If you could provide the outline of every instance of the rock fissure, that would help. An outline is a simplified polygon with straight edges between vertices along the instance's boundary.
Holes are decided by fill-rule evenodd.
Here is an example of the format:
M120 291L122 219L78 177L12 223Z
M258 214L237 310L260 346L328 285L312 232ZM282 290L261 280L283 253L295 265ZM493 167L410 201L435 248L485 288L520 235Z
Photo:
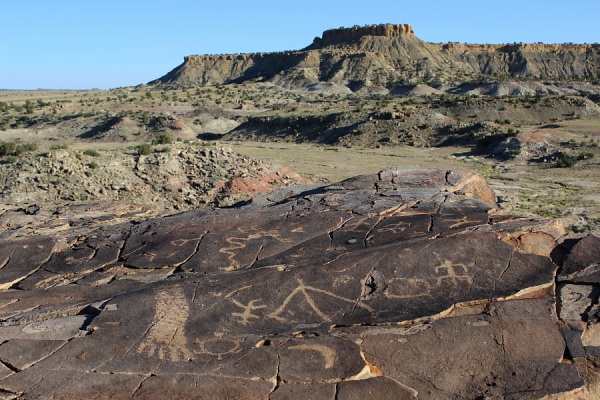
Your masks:
M353 216L349 218L341 221L338 225L328 232L328 234L330 238L330 247L333 243L335 233L340 230L344 228L347 224L349 222L357 218Z
M197 255L200 249L200 247L204 238L210 233L210 230L208 230L202 234L199 238L191 255L189 255L186 259L181 262L176 264L172 266L176 267L183 268L185 264L189 262L193 257Z
M122 261L126 261L126 257L129 255L142 248L146 246L145 245L128 253L129 254L123 254L124 251L126 247L126 245L130 237L132 236L134 228L137 225L133 224L129 227L129 231L125 236L121 245L120 249L118 253L117 260Z
M265 246L263 245L261 245L258 250L254 259L249 265L244 268L245 269L250 269L259 261L260 255L263 251Z
M5 326L9 326L22 325L64 317L73 316L81 313L90 304L80 305L62 308L54 310L45 310L38 307L29 312L14 315L10 317L0 320L0 327Z
M2 263L0 265L0 269L4 268L5 266L9 264L11 260L12 254L8 256L7 256L6 260Z
M271 399L271 395L276 392L280 385L282 381L280 374L281 362L281 358L278 351L275 352L277 359L276 369L276 373L275 375L272 379L273 386L268 396L269 399Z
M379 216L378 221L368 230L364 236L363 243L364 241L364 247L367 248L369 247L369 243L373 231L375 231L380 224L385 220L385 217L383 217Z
M505 274L511 266L511 263L516 252L516 248L513 248L510 255L505 268L503 269L497 279L495 280L489 300L492 301L495 295L496 291L497 284L501 281Z
M20 369L12 365L8 362L7 361L0 358L0 363L7 368L12 371L16 373L21 371Z

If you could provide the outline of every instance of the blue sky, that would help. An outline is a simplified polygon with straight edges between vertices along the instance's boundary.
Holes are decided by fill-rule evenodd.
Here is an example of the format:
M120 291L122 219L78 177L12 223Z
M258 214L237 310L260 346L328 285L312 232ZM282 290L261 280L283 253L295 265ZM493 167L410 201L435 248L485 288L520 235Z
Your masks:
M182 62L184 55L280 51L304 48L325 30L345 26L385 23L407 23L412 25L418 38L431 42L508 43L516 42L573 43L600 43L600 0L558 0L478 0L346 1L303 0L298 2L262 0L219 1L155 0L136 1L120 0L0 0L0 89L70 89L111 88L145 83L165 74Z

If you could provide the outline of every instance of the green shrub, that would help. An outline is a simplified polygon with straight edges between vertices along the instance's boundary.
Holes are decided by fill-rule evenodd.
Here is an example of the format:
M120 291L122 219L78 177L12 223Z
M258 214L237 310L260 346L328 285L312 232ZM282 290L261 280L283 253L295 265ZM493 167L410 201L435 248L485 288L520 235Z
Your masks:
M517 148L513 149L509 149L508 152L511 156L517 156L521 154L521 150L520 148Z
M556 162L556 166L562 168L573 167L578 161L578 159L570 155L565 153L561 153L557 159Z
M152 145L159 145L168 144L172 143L172 137L166 134L158 134L152 141Z
M64 143L60 144L52 145L50 147L50 150L64 150L68 149L68 145Z
M19 146L22 147L22 148L24 152L35 151L38 149L38 144L36 143L27 143Z
M16 150L16 144L13 142L0 142L0 156L5 156L14 155L14 154Z
M577 156L577 160L580 161L594 158L594 154L589 152L582 152Z
M17 162L18 161L18 157L13 155L10 155L5 158L4 157L4 162L9 164L13 164Z
M83 154L88 156L95 157L101 156L99 155L101 154L97 151L92 149L87 149L83 151Z
M91 161L93 162L88 163L88 167L92 169L97 169L99 167L98 163L94 162L96 161Z
M38 147L36 143L25 143L27 144L17 145L16 147L12 154L18 156L23 154L23 153L37 150Z
M147 144L140 144L142 145L138 145L136 149L138 155L148 155L152 153L152 148Z

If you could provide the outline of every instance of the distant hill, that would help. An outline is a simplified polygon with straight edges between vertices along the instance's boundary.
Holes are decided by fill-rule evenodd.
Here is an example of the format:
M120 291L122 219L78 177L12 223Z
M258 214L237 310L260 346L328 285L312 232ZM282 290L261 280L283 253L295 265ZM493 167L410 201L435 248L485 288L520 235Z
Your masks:
M600 78L600 44L460 44L456 43L436 44L426 42L416 37L411 26L386 24L362 27L342 28L325 31L322 36L315 38L311 45L302 50L292 51L230 55L197 55L184 57L184 62L167 74L149 84L177 87L257 81L266 81L288 88L306 88L319 82L325 82L343 85L355 91L362 88L379 86L391 89L399 85L426 83L432 86L468 82L495 82L511 80L532 81L560 80L597 82Z

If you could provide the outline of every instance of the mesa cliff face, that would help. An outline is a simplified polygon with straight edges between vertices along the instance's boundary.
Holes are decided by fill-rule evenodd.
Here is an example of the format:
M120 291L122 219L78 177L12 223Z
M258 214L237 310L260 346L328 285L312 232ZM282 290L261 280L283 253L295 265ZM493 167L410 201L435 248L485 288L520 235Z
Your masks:
M329 82L353 87L374 86L385 86L390 88L400 83L428 82L433 83L460 82L475 80L490 81L501 79L596 79L600 77L600 44L508 44L500 45L434 44L423 41L416 37L411 26L386 24L363 27L342 28L325 31L321 38L316 38L311 45L302 50L285 52L211 56L187 56L182 64L166 75L150 83L171 86L188 86L224 83L240 83L251 80L269 81L287 87L296 88L317 82Z
M412 26L405 24L383 24L381 25L363 26L365 27L356 26L349 28L343 28L327 30L323 32L322 38L315 38L313 45L327 45L346 41L366 36L380 36L387 37L410 36L414 36L414 32Z

